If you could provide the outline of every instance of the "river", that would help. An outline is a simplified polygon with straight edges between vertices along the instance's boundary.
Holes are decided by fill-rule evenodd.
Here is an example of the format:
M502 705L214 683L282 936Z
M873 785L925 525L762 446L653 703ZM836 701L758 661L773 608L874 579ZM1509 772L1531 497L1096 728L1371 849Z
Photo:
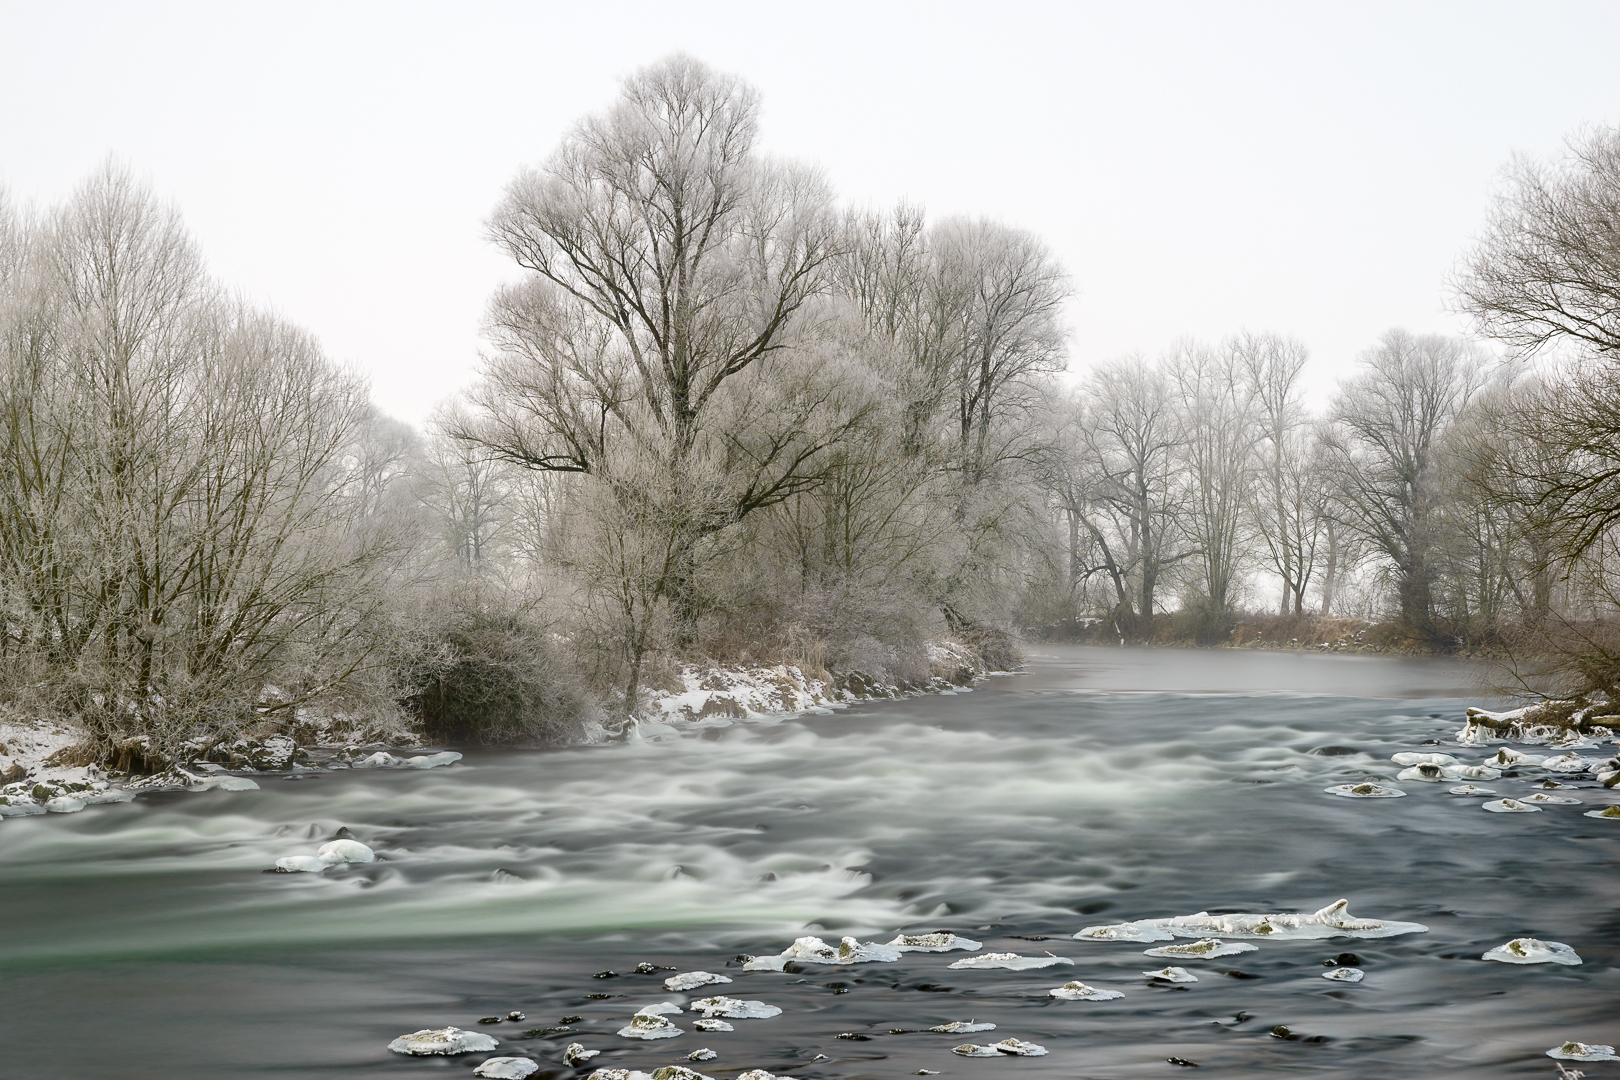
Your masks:
M709 1046L719 1057L695 1067L724 1080L752 1067L811 1080L909 1076L924 1068L948 1077L1164 1077L1178 1057L1219 1076L1554 1077L1545 1050L1566 1040L1620 1043L1620 824L1581 817L1620 795L1587 786L1582 804L1519 815L1489 814L1439 784L1405 783L1406 799L1350 800L1323 794L1327 785L1396 773L1392 752L1433 748L1478 761L1485 750L1419 746L1457 730L1463 705L1479 699L1461 662L1304 654L1035 646L1028 673L985 680L970 692L873 703L795 718L707 727L664 741L545 751L472 752L449 769L260 777L260 791L156 794L75 814L0 820L0 1074L24 1078L467 1077L484 1054L417 1060L384 1049L397 1034L451 1024L487 1032L542 1064L541 1077L584 1077L560 1061L571 1040L604 1052L591 1064L651 1070ZM1145 945L1072 940L1081 926L1203 912L1312 911L1344 896L1358 917L1426 923L1430 932L1377 940L1267 941L1245 955L1184 963L1200 980L1182 987L1149 982ZM898 931L954 930L994 950L1073 958L1074 965L1030 971L950 970L965 953L909 954L899 962L742 973L737 955L775 953L803 934L887 942ZM638 963L725 974L736 981L717 990L782 1007L782 1016L700 1032L650 1043L614 1035L639 1006L699 996L668 994ZM1050 1049L1047 1057L970 1059L949 1052L965 1036L893 1031L974 1019ZM263 874L279 856L308 853L344 826L383 859L317 874ZM1479 955L1517 935L1569 943L1585 961L1580 967L1487 963ZM1125 994L1116 1001L1057 1001L1046 993L1071 978ZM1354 986L1323 980L1324 960L1353 951L1367 977ZM478 1028L477 1018L512 1010L528 1018ZM1527 777L1494 783L1505 794L1529 793ZM1620 1064L1591 1064L1588 1076L1620 1075Z

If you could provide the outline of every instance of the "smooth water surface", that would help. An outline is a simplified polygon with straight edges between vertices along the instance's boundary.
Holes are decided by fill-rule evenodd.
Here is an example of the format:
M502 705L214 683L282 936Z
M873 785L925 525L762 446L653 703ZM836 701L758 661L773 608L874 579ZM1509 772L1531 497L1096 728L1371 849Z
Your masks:
M585 1075L560 1061L570 1040L605 1052L591 1064L651 1070L707 1045L720 1054L699 1069L723 1080L756 1066L806 1080L907 1076L927 1068L949 1078L1166 1076L1172 1056L1200 1063L1207 1075L1556 1076L1545 1050L1567 1039L1620 1044L1620 824L1580 817L1620 795L1587 785L1583 805L1496 816L1434 784L1406 783L1407 799L1347 800L1323 794L1324 786L1397 772L1388 755L1455 732L1472 692L1466 666L1441 661L1233 651L1126 650L1039 646L1026 674L989 680L968 693L875 703L793 719L708 726L669 741L535 752L473 753L451 769L261 777L261 792L168 793L74 814L0 820L0 1074L45 1077L467 1077L484 1054L412 1060L383 1048L397 1034L522 1009L529 1019L482 1028L559 1079ZM1149 984L1147 945L1071 940L1083 925L1211 911L1312 911L1343 896L1357 916L1426 923L1430 933L1377 941L1265 942L1245 955L1184 963L1200 980L1182 989ZM1072 957L1076 964L1026 972L948 970L964 953L912 954L899 963L741 973L736 955L777 952L801 934L885 941L897 931L956 930L996 950ZM631 970L641 962L731 975L718 991L783 1007L774 1020L734 1020L735 1033L688 1032L677 1039L638 1043L613 1034L643 1004L688 999ZM973 1018L1050 1049L1046 1058L966 1060L949 1052L964 1036L890 1032ZM308 853L344 825L385 859L313 875L263 874L278 856ZM1568 942L1586 961L1579 968L1483 963L1479 954L1518 935ZM1112 1002L1055 1002L1046 991L1072 978L1126 994ZM1353 951L1368 975L1356 986L1322 980L1323 960ZM1504 794L1527 794L1530 774L1491 783ZM1587 1076L1620 1075L1620 1064L1592 1064ZM1474 761L1486 752L1438 746Z

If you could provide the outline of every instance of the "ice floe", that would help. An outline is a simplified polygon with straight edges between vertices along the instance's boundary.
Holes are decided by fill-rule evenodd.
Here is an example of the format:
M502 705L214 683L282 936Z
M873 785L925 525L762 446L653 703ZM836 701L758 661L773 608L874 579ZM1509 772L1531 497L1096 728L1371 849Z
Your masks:
M1143 955L1159 958L1176 959L1207 959L1258 950L1256 946L1248 943L1226 942L1216 938L1204 938L1185 944L1163 946L1145 950Z
M1350 798L1394 798L1403 797L1407 794L1400 789L1369 782L1337 785L1324 789L1327 793Z
M694 1012L702 1013L705 1018L722 1017L730 1019L759 1019L770 1018L781 1014L782 1009L756 1000L745 1001L723 996L716 996L692 1001L688 1007Z
M467 1031L451 1026L439 1029L425 1029L401 1036L390 1042L387 1048L397 1053L415 1056L447 1055L494 1050L498 1044L497 1040L483 1033Z
M687 1055L688 1060L695 1061L705 1061L717 1059L718 1055L714 1050L705 1047L693 1051Z
M1447 754L1403 752L1392 755L1391 759L1394 763L1404 766L1430 765L1441 766L1454 766L1459 764L1458 758Z
M1582 965L1582 960L1569 945L1558 942L1546 942L1532 938L1517 938L1482 954L1483 959L1515 964L1529 964L1550 963L1568 966Z
M317 858L330 865L341 863L366 863L375 861L374 851L369 846L351 839L335 839L324 844L317 850Z
M714 1079L685 1066L673 1065L659 1068L653 1071L652 1076L653 1080L712 1080Z
M1008 1038L996 1043L983 1045L973 1044L964 1044L953 1048L953 1053L967 1057L1033 1056L1044 1056L1048 1052L1045 1047L1013 1038Z
M697 1030L709 1032L729 1032L735 1030L734 1026L722 1020L709 1018L695 1020L693 1025Z
M681 992L692 990L702 986L716 984L727 984L733 982L731 978L721 975L712 974L705 971L694 971L680 974L666 978L663 983L668 991Z
M1521 813L1540 812L1540 808L1511 798L1506 798L1499 800L1481 803L1482 809L1494 813Z
M977 951L982 947L982 943L961 937L949 932L915 935L899 934L886 946L902 952L943 952L960 950L967 951Z
M1045 956L1024 956L1014 953L985 953L980 955L961 959L948 965L952 969L986 970L990 969L1025 970L1043 968L1063 964L1073 965L1074 960L1049 954Z
M873 943L862 943L852 937L843 937L839 946L832 947L818 937L808 936L797 939L780 954L753 957L743 965L744 970L782 971L789 962L828 964L848 964L868 962L891 962L899 960L902 954L899 949Z
M926 1029L933 1033L955 1034L970 1033L993 1030L997 1027L994 1023L972 1021L956 1021Z
M622 1037L649 1040L676 1037L684 1032L666 1018L666 1014L682 1012L678 1005L668 1002L649 1006L636 1012L627 1026L618 1030L617 1034Z
M1613 805L1601 810L1587 811L1582 815L1586 817L1613 820L1620 820L1620 805Z
M592 1071L585 1080L652 1080L651 1074L643 1071L601 1067Z
M743 1071L734 1080L793 1080L793 1078L783 1075L772 1074L765 1070L759 1069Z
M573 1066L581 1066L600 1053L600 1051L586 1049L582 1043L575 1042L569 1044L565 1049L563 1057L566 1064Z
M277 871L286 873L297 872L321 872L329 868L329 864L315 856L289 856L277 859L275 866Z
M1426 782L1440 782L1461 780L1498 780L1502 775L1499 770L1485 766L1418 764L1397 773L1397 780Z
M523 1080L538 1071L538 1063L526 1057L497 1057L487 1059L475 1068L473 1075L491 1080Z
M1359 983L1364 977L1364 973L1361 969L1353 967L1337 967L1322 973L1323 978L1332 981L1354 983Z
M1121 992L1096 988L1079 981L1071 981L1049 991L1049 996L1063 1000L1078 1000L1101 1001L1120 999L1124 996Z
M1601 763L1596 759L1586 758L1572 752L1546 759L1541 766L1548 771L1565 774L1587 772L1592 765Z
M1492 795L1496 794L1495 789L1482 787L1471 784L1464 784L1449 789L1447 793L1455 795L1474 796Z
M1546 1051L1546 1056L1557 1059L1581 1061L1611 1061L1620 1060L1613 1046L1598 1044L1588 1044L1572 1041L1567 1041L1559 1046Z
M1540 767L1546 759L1542 757L1531 756L1504 746L1484 762L1489 765L1499 767L1520 767L1531 768Z
M1190 983L1197 982L1199 978L1182 968L1173 966L1169 966L1155 971L1143 971L1143 975L1151 979L1173 983Z
M1110 927L1086 927L1074 936L1081 939L1146 941L1208 937L1259 937L1281 940L1309 940L1335 937L1380 938L1428 931L1428 926L1416 923L1360 919L1350 916L1347 900L1341 899L1311 914L1268 913L1210 915L1204 911L1190 916L1135 921ZM1131 936L1107 933L1129 927ZM1154 932L1161 936L1142 936Z
M1517 800L1528 804L1543 804L1580 805L1583 800L1561 796L1547 794L1543 792L1533 792Z

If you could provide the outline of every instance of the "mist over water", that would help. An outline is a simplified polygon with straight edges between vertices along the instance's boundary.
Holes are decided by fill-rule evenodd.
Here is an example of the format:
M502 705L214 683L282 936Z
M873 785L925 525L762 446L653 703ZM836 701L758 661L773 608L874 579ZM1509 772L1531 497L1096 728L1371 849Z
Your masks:
M1620 1043L1620 826L1579 816L1617 800L1599 788L1574 791L1586 805L1495 816L1433 784L1405 784L1407 799L1351 801L1322 794L1326 785L1395 774L1389 755L1457 730L1463 705L1478 700L1467 666L1443 661L1224 651L1120 650L1040 646L1027 674L990 680L968 693L868 704L828 714L706 727L667 741L553 751L469 753L461 766L426 772L345 772L261 781L261 792L146 795L134 803L0 822L0 1044L17 1075L157 1077L463 1075L483 1056L409 1060L383 1049L395 1035L520 1009L529 1019L482 1028L561 1078L567 1041L605 1051L591 1064L652 1070L708 1045L720 1056L698 1067L721 1079L755 1066L809 1080L912 1075L1164 1076L1172 1054L1226 1075L1553 1076L1545 1050L1565 1040ZM1182 990L1149 985L1144 945L1070 940L1081 926L1206 911L1312 911L1343 896L1358 917L1424 922L1430 933L1380 940L1262 941L1257 952L1187 965L1200 979ZM886 941L896 933L946 929L984 941L986 950L1058 954L1076 963L1038 971L949 971L958 954L909 954L900 963L741 973L737 953L775 953L803 934ZM688 1032L681 1038L642 1044L613 1035L641 1005L700 996L664 993L663 976L630 973L638 961L732 976L722 992L783 1007L774 1020L735 1020L735 1033ZM960 1036L888 1032L974 1018L1052 1051L1042 1059L963 1059L949 1052ZM280 855L309 854L342 825L383 858L312 875L263 875ZM1570 943L1584 965L1516 967L1479 961L1483 951L1520 935ZM1112 1002L1055 1002L1046 992L1072 978L1126 994ZM1354 951L1368 975L1356 986L1322 980L1323 960ZM524 1039L522 1030L556 1025L575 1015L572 1032ZM1502 794L1528 793L1527 776L1492 782ZM1485 751L1438 747L1473 762ZM1273 1038L1276 1024L1308 1039Z

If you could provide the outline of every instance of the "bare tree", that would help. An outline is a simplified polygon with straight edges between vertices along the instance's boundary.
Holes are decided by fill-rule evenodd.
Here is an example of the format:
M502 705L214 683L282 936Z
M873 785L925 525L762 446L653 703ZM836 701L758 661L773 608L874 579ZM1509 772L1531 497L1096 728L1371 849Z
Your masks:
M1420 336L1393 329L1361 357L1361 372L1340 387L1323 440L1326 461L1346 525L1359 534L1389 562L1396 584L1396 599L1401 620L1408 628L1425 633L1433 631L1433 596L1442 523L1438 510L1443 484L1435 469L1441 436L1467 404L1482 382L1481 362L1467 342L1433 335Z
M1235 345L1213 350L1187 341L1168 359L1168 374L1176 388L1182 437L1178 455L1186 474L1187 498L1180 525L1198 569L1194 604L1211 617L1228 613L1251 546L1250 512L1255 483L1253 454L1257 418L1252 383L1246 377L1245 356Z

